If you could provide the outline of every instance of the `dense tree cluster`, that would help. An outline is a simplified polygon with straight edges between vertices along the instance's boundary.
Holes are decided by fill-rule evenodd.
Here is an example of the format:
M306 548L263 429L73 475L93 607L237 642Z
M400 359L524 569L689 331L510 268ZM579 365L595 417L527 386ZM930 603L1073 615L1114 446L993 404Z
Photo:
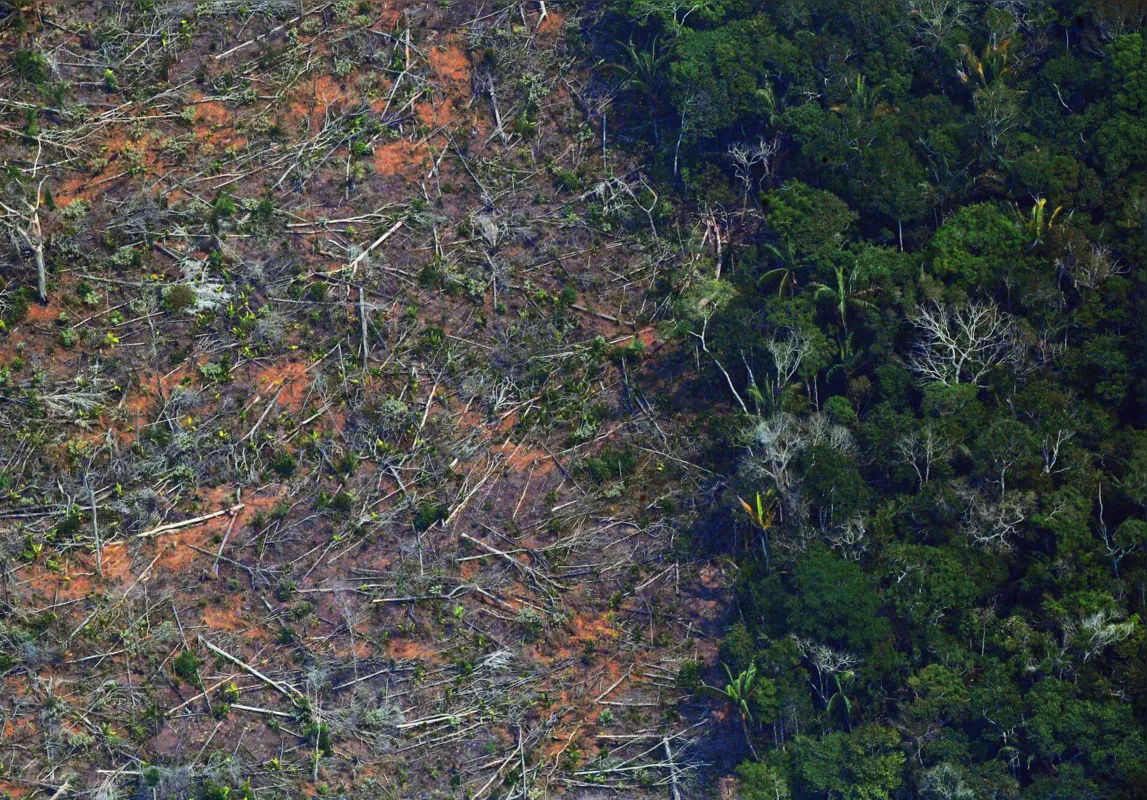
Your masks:
M617 0L602 11L594 32L635 146L648 149L651 172L703 221L709 248L664 286L689 347L732 416L712 430L738 430L713 459L730 479L702 533L736 555L742 578L720 655L722 694L736 707L747 744L741 779L746 798L1139 798L1147 785L1147 471L1147 342L1143 304L1147 242L1147 5L1129 0L969 3L958 0Z

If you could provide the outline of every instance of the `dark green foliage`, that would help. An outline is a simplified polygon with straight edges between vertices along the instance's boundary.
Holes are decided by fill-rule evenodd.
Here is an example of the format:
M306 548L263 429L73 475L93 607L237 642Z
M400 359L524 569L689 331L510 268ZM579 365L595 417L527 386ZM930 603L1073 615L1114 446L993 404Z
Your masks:
M637 465L635 452L631 448L615 449L606 447L598 455L585 458L583 464L584 468L591 479L597 483L621 479L633 473Z
M194 653L190 651L184 651L173 660L172 665L172 670L175 675L187 684L193 685L197 685L199 681L198 669L203 665L201 659Z
M201 800L230 800L232 793L231 787L217 782L210 778L205 778L200 789L200 796Z
M12 67L15 72L22 80L35 84L43 83L48 78L49 70L47 59L43 54L33 50L17 50L11 54L10 58Z
M413 523L416 530L420 532L424 532L437 523L446 519L449 515L449 510L446 505L432 502L423 502L418 507Z
M737 562L736 592L714 667L770 680L769 707L745 724L753 759L739 770L742 798L1136 798L1147 774L1143 738L1147 717L1147 432L1147 268L1147 44L1141 12L1124 3L1067 2L1030 15L1010 8L865 0L858 3L720 2L686 8L647 0L614 0L602 18L600 49L616 75L628 133L643 137L666 195L696 219L732 219L719 270L701 272L687 264L662 290L711 398L707 468L728 482L704 517ZM778 499L778 516L765 531L743 514L739 501L770 489ZM620 476L601 453L584 466L595 480ZM701 247L693 252L707 265L717 254ZM793 345L801 358L783 363Z
M811 552L797 564L794 576L794 590L788 601L788 618L791 628L803 636L855 651L866 651L891 632L888 621L879 614L880 601L868 578L856 562L845 560L825 549L818 548Z
M274 472L281 478L288 478L294 474L297 468L297 461L291 453L285 451L276 455L272 461L271 466Z
M903 782L904 753L898 749L900 736L894 729L869 724L850 734L837 732L818 737L798 736L793 743L793 760L799 796L819 797L826 796L843 798L847 800L884 800L893 797Z
M676 677L676 684L679 690L686 693L691 694L695 693L700 690L702 683L701 672L702 666L700 662L692 660L683 661Z
M305 729L305 735L308 742L319 753L325 756L329 756L332 752L331 737L329 726L325 723L316 723L309 723Z
M193 288L184 284L177 284L164 292L163 297L164 306L176 314L180 314L190 308L195 304L197 299Z

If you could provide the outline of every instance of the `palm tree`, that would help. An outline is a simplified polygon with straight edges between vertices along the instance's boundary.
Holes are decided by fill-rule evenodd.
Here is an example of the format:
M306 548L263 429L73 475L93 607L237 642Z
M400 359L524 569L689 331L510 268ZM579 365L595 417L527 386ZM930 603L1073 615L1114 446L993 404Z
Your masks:
M962 82L966 84L978 81L984 87L990 86L997 80L1003 78L1011 73L1009 50L1011 38L995 43L987 43L979 57L968 45L959 45L964 57L964 69L956 70Z
M859 713L859 705L855 696L849 696L846 692L846 686L851 684L855 677L855 672L847 670L842 673L837 673L833 675L836 691L829 699L826 706L828 712L831 716L836 708L843 708L843 717L847 730L851 733L851 718Z
M734 678L727 664L723 664L729 683L722 689L703 684L707 688L722 697L739 712L743 733L754 760L759 760L751 740L748 724L752 717L751 700L756 693L758 688L756 664L752 664Z
M1040 243L1045 235L1055 227L1056 220L1063 207L1058 205L1048 217L1046 212L1047 200L1043 198L1037 198L1036 202L1031 209L1028 217L1024 218L1017 207L1016 214L1019 222L1026 232L1032 239L1032 246Z
M660 108L659 98L665 85L665 74L664 70L670 55L668 51L658 53L658 41L655 36L649 50L638 50L631 40L622 46L628 62L624 64L618 63L610 64L608 68L621 74L623 79L621 88L633 92L644 99L653 113L651 114L655 143L659 141L656 109Z
M848 309L852 307L875 308L874 304L862 298L867 295L872 294L875 290L871 288L860 290L855 288L856 280L859 269L856 265L846 274L845 267L839 264L834 267L836 285L832 286L817 281L809 285L816 287L815 298L819 300L827 298L831 300L836 309L842 333L840 354L842 360L847 360L851 352L851 335L848 329Z
M775 518L775 511L777 503L774 490L771 488L766 491L764 497L758 491L755 496L755 506L739 497L740 503L748 515L752 525L761 532L762 540L762 549L766 563L766 569L769 565L769 558L767 546L768 532L773 525Z
M758 287L774 282L778 282L778 297L782 296L787 288L790 294L795 292L797 285L797 271L810 266L796 252L791 243L786 243L782 249L770 244L763 245L775 258L780 265L765 272L758 280Z
M869 118L874 115L879 104L879 98L883 90L883 86L869 87L863 75L857 74L855 84L849 87L850 99L848 104L832 105L831 110L838 112L842 112L849 106L855 109L863 118Z

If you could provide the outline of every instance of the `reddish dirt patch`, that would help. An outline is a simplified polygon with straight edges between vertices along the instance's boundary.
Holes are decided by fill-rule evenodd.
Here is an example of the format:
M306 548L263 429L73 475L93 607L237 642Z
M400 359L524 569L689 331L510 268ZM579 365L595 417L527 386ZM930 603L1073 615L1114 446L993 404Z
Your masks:
M374 151L375 171L380 175L386 177L401 175L408 175L417 170L428 168L428 151L424 144L413 143L403 140L388 144L377 146Z
M307 119L313 128L321 127L326 111L331 107L346 101L350 95L329 75L319 75L306 82L302 83L295 95L295 101L289 105L289 114L292 118L300 120Z
M261 394L265 396L278 394L277 406L292 412L296 412L301 409L309 390L310 382L305 363L296 361L270 367L259 373L256 379Z
M408 639L390 641L390 656L395 659L406 660L418 660L428 662L433 662L437 660L437 652L432 648L422 643Z
M24 322L31 324L46 324L54 322L59 316L61 310L55 302L49 302L47 306L36 303L32 303L28 305L25 317Z
M401 13L398 8L387 8L383 10L371 29L382 31L392 31L397 27Z
M469 81L471 68L470 60L462 48L454 45L432 48L427 55L430 66L434 74L443 79L449 81L458 82Z
M437 103L427 101L418 103L414 105L415 112L421 122L429 127L436 128L440 126L452 124L455 120L453 104L449 102Z
M612 622L607 619L606 615L588 614L578 614L569 622L573 631L572 639L582 641L601 641L615 638L620 634Z
M248 627L243 618L243 613L239 596L234 595L224 601L210 604L202 610L200 616L203 623L214 630L234 631L244 629Z
M527 448L507 442L502 445L492 448L494 452L505 454L506 458L503 468L515 471L533 470L535 477L541 477L547 474L553 467L552 460L544 450Z
M196 122L208 126L221 126L229 124L233 116L222 102L216 101L197 102L204 99L202 93L192 92L191 99L194 104Z
M547 6L547 17L538 25L537 32L541 34L555 34L560 33L565 21L564 16L551 6Z

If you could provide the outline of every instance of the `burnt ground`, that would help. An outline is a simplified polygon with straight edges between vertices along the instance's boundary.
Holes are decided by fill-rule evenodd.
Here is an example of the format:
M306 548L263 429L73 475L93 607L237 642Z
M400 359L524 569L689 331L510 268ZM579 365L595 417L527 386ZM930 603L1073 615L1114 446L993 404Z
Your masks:
M676 684L683 662L711 661L730 574L689 556L682 535L718 481L694 461L693 418L655 362L676 346L661 325L657 286L680 258L680 232L658 229L657 198L626 155L601 142L600 114L609 101L578 66L573 7L335 2L302 9L286 2L52 3L5 11L0 101L9 218L0 333L1 786L11 797L498 797L713 796L704 765L738 744L734 730ZM31 242L19 234L36 217L48 266L48 303L37 302Z

